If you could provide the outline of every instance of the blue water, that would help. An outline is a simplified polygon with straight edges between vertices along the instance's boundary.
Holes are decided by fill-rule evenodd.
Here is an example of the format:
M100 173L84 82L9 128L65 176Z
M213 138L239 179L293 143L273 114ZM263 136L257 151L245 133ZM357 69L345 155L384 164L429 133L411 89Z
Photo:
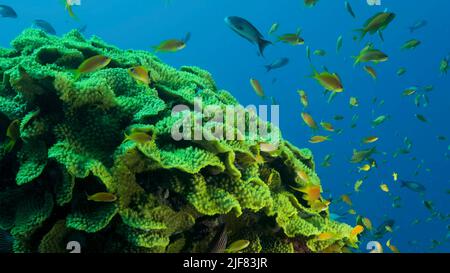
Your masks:
M81 0L83 6L73 8L80 21L71 19L58 0L2 0L0 4L11 5L19 15L18 19L0 18L0 46L4 47L35 19L43 19L50 22L60 34L87 24L86 36L96 35L108 42L124 48L151 50L150 46L170 38L183 38L187 32L193 33L187 48L174 54L159 54L162 60L176 67L183 65L195 65L209 70L214 76L219 87L230 91L243 105L270 103L262 100L250 89L249 78L258 78L268 95L275 97L280 106L280 124L284 137L299 147L309 147L315 154L318 173L326 190L325 197L333 197L332 212L344 213L350 208L345 204L337 202L341 194L350 193L357 213L370 219L375 227L388 218L396 220L393 232L378 240L384 245L388 239L403 252L450 252L448 220L428 219L432 214L422 205L422 197L399 186L391 176L395 170L401 179L418 181L428 188L424 198L433 202L436 210L447 216L449 212L449 160L445 155L450 141L438 141L437 135L450 136L449 118L450 110L449 76L440 76L439 62L450 53L450 25L448 21L449 0L424 1L414 0L382 0L381 6L368 6L365 0L349 0L357 16L354 20L345 10L343 0L322 0L313 8L305 8L301 0L154 0L150 1L140 0ZM258 56L256 48L230 30L224 23L224 17L236 14L249 20L269 39L267 32L274 21L280 24L279 34L293 32L300 27L306 44L297 47L281 44L267 47L264 58ZM313 63L318 69L323 65L333 72L338 72L346 89L329 105L320 86L308 76L312 72L305 55L305 46L328 51L327 57L313 56ZM303 124L300 115L302 109L296 89L305 89L309 97L310 105L307 110L318 121L327 121L344 130L341 135L331 134L332 141L320 144L308 144L312 131ZM367 37L361 42L353 42L354 30L361 27L367 18L387 8L398 16L384 32L385 43L381 42L377 35ZM378 78L375 82L363 71L362 66L354 67L351 56L356 55L369 40L391 57L388 62L374 66L378 73ZM376 145L378 152L375 156L379 166L369 172L359 193L353 193L353 184L367 174L358 173L357 165L348 163L354 149L368 148ZM401 97L404 88L415 86L434 85L434 90L429 95L431 104L426 108L416 108L412 97ZM281 57L287 57L291 60L287 67L267 73L262 65ZM402 145L405 136L413 141L412 153L393 158L393 152ZM392 196L401 196L402 208L392 208L392 198L378 187L385 182L390 188ZM413 37L423 42L416 50L400 51L401 45ZM410 34L407 27L419 19L428 20L428 26ZM376 128L372 128L371 121L381 114L391 115L391 120ZM373 145L360 145L360 139L374 134L381 139ZM333 154L332 167L326 168L319 165L326 154ZM338 35L344 36L344 46L338 55L335 50ZM351 109L348 102L352 95L359 99L360 107ZM416 112L425 115L430 122L424 124L415 118ZM409 71L402 77L397 77L396 70L403 66ZM351 119L354 114L359 115L356 128L351 129ZM342 220L354 226L356 216L350 215ZM384 105L372 104L373 97L386 101ZM345 115L345 121L333 121L335 114ZM423 160L423 166L416 177L414 173ZM443 243L433 249L431 240ZM411 225L414 219L420 219L419 225ZM363 241L360 251L367 252ZM417 245L411 245L410 241L417 241Z

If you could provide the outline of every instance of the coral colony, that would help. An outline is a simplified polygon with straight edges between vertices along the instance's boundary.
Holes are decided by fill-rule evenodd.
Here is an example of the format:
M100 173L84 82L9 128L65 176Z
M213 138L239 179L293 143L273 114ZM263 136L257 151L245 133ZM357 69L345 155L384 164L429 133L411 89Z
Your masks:
M241 252L263 253L276 252L340 252L357 245L358 239L351 226L331 220L327 208L327 201L320 196L320 180L315 171L314 157L309 150L297 148L281 138L279 130L260 119L257 123L267 129L268 134L260 138L245 137L248 132L230 123L212 123L214 127L243 137L239 139L215 138L215 130L203 125L208 139L183 138L176 141L171 135L181 116L198 116L193 104L195 98L200 98L204 107L213 105L223 108L240 105L229 92L219 89L208 72L196 67L173 68L163 63L151 53L135 50L122 50L107 44L95 37L87 41L76 29L61 38L30 28L12 42L12 49L0 49L0 180L0 229L12 236L14 252L66 252L67 242L79 242L82 252L221 252L232 242L242 242ZM105 67L76 77L73 72L87 59L97 55L107 56L111 62ZM143 84L129 75L129 68L144 66L150 75L150 84ZM251 124L252 112L245 109L245 125ZM226 236L227 245L216 245L221 236ZM177 105L188 106L182 111L171 111ZM199 116L205 122L207 116ZM319 189L315 195L311 189Z

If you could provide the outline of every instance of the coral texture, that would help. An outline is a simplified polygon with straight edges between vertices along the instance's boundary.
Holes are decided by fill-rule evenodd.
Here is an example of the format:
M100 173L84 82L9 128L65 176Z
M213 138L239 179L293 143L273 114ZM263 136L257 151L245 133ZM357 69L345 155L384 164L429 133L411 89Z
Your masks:
M61 38L31 29L25 31L13 41L11 49L0 49L0 230L6 231L13 237L13 252L68 252L65 245L70 241L79 241L83 252L210 252L221 226L225 223L228 242L247 239L251 244L242 252L305 252L340 251L358 242L351 234L352 227L330 220L327 209L314 209L304 198L305 193L292 188L312 185L320 186L311 152L306 149L299 149L284 140L274 152L261 151L260 142L253 140L226 141L221 139L175 141L171 136L171 129L178 119L171 111L174 105L183 104L193 108L193 98L202 98L204 105L217 105L221 107L238 104L231 94L217 88L210 73L196 67L173 68L163 63L151 53L134 50L122 50L107 44L95 36L87 41L78 31L73 31ZM104 55L113 59L106 68L76 78L71 71L77 68L85 59L96 55ZM141 84L129 75L128 68L142 66L148 68L151 81L150 85ZM20 137L11 150L7 147L11 140L6 133L8 127L15 119L20 121ZM88 200L87 196L106 191L118 198L112 202L99 202ZM144 132L152 138L147 141L124 141L125 135L135 131ZM330 239L320 240L317 236L325 232L335 234ZM299 178L299 173L308 175L308 180ZM198 115L192 108L189 114Z

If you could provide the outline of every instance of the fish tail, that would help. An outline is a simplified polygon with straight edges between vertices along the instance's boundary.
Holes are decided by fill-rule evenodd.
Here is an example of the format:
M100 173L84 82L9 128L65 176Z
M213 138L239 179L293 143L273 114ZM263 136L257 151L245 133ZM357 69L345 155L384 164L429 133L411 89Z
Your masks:
M13 149L15 145L16 141L15 141L11 139L8 140L10 141L6 144L5 149L7 153L11 152Z
M76 70L72 70L70 71L73 75L75 81L79 79L81 77L81 73L77 68Z
M264 57L264 52L265 48L269 45L270 45L274 44L270 41L264 40L265 39L260 39L259 38L258 43L259 54Z
M366 36L367 32L366 30L362 29L357 29L354 31L359 32L360 36L359 41L362 41L365 36Z
M268 72L272 70L272 69L271 65L265 65L264 67L266 68L266 72Z

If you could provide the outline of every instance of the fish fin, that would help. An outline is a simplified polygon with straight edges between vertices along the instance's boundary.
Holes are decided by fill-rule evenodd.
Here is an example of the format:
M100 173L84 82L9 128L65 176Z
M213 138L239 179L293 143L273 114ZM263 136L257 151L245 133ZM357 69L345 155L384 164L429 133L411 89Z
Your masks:
M368 32L363 29L357 29L353 31L358 32L359 32L360 36L359 41L362 41L365 36L366 36L367 33Z
M77 81L81 76L81 72L77 69L73 70L70 70L70 71L73 75L75 81Z
M382 32L380 31L378 31L378 34L381 40L384 42L384 37Z
M259 39L258 42L258 46L259 52L263 58L264 56L264 52L265 48L269 45L270 45L274 44L270 41L265 40L263 39Z

